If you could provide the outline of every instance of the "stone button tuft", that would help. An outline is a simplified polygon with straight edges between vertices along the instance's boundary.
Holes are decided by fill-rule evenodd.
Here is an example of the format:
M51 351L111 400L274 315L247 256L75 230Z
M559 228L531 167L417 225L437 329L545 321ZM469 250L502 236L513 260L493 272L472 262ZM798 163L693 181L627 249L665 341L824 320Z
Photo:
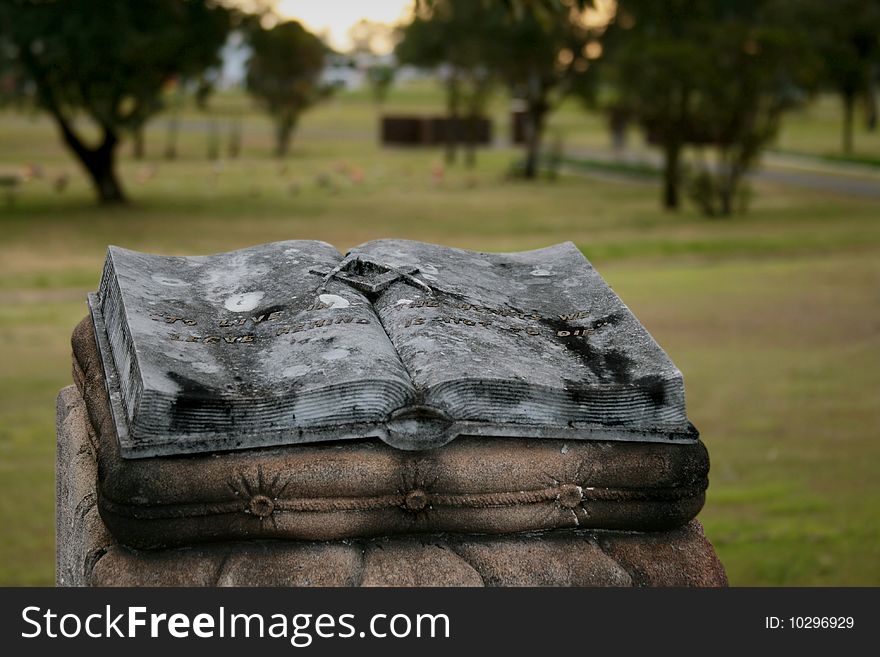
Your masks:
M568 508L574 508L581 504L582 498L582 488L575 484L564 484L559 487L558 497L557 498L561 506Z
M419 511L425 508L428 503L428 494L418 488L409 492L405 497L405 505L408 510L413 511Z
M270 516L274 510L274 501L265 495L255 495L250 499L249 509L252 514L262 518Z

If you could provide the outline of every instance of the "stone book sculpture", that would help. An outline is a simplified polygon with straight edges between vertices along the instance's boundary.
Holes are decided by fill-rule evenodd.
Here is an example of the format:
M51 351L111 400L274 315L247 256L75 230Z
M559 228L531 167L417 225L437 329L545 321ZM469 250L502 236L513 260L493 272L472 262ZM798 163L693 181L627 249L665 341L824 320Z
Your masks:
M376 437L399 449L418 450L439 447L459 436L694 443L698 435L686 418L682 376L664 352L572 243L521 253L481 253L403 240L380 240L361 245L344 256L326 242L286 241L205 257L164 257L110 247L98 292L88 297L122 458L135 458Z
M89 296L90 314L71 333L73 383L58 397L57 501L58 579L65 584L184 584L587 585L715 585L725 583L723 571L695 518L706 500L709 454L686 417L681 373L571 242L529 252L487 254L400 240L378 240L343 255L325 242L287 241L204 257L163 257L110 247L98 292Z

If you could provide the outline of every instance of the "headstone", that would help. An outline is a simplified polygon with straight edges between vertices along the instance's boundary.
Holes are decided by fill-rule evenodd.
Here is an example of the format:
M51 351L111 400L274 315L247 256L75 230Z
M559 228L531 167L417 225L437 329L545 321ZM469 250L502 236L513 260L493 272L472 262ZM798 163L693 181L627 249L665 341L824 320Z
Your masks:
M382 240L358 246L345 256L323 242L289 241L204 257L162 257L110 247L99 291L90 296L91 315L72 332L74 386L61 391L57 409L57 516L58 582L69 585L554 585L713 586L727 583L723 569L695 518L705 501L709 454L686 418L681 373L572 243L522 253L488 254L400 240Z

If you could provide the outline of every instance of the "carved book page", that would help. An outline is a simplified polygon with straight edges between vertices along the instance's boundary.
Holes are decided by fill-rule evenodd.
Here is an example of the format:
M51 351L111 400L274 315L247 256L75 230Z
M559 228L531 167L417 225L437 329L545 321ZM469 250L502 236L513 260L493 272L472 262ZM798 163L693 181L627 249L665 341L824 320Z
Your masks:
M410 380L365 295L350 286L332 279L318 292L323 276L312 271L332 270L343 257L331 246L322 242L289 241L205 257L163 257L111 247L96 307L102 317L118 381L122 418L116 418L124 455L135 456L255 446L346 437L349 424L360 437L364 425L383 421L393 409L408 404L414 394Z
M361 246L351 252L394 268L419 272L412 275L431 289L399 279L375 303L376 311L416 386L422 403L458 421L509 425L507 430L524 434L546 428L610 427L673 433L687 430L682 376L668 357L571 242L536 251L502 254L487 254L406 241L381 240Z

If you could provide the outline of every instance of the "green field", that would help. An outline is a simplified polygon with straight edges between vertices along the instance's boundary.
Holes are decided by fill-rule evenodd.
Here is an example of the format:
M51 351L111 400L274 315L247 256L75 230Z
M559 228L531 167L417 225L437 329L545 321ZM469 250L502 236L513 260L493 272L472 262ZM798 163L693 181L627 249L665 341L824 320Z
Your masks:
M650 180L576 174L534 183L510 180L505 175L517 153L503 146L481 153L475 171L458 167L436 174L442 155L437 151L383 150L376 145L376 110L361 93L339 96L305 117L291 156L284 164L270 158L272 127L236 96L216 99L219 113L245 112L244 150L239 159L207 162L207 117L188 110L183 117L179 160L162 160L166 119L157 118L147 136L148 159L132 162L125 146L121 172L133 202L128 208L97 208L84 178L59 145L52 125L42 117L0 112L0 174L18 172L28 163L39 164L43 176L22 184L9 205L0 197L0 546L0 584L51 584L54 564L54 396L70 379L68 334L85 312L84 293L96 287L107 243L162 253L210 253L273 240L307 238L327 240L341 249L378 237L404 237L484 250L520 250L573 239L684 371L690 416L701 431L713 461L708 501L701 518L735 585L879 585L880 578L880 199L757 182L750 214L727 220L706 220L689 208L677 215L659 210L658 191ZM839 142L836 103L826 100L794 117L780 138L779 150L820 156L833 153ZM554 125L568 144L602 148L607 141L600 119L571 104L556 117ZM396 111L440 111L442 99L422 86L395 91L389 108ZM856 151L866 157L880 157L880 138L859 136ZM71 181L62 193L53 188L62 174ZM504 133L503 103L494 106Z

